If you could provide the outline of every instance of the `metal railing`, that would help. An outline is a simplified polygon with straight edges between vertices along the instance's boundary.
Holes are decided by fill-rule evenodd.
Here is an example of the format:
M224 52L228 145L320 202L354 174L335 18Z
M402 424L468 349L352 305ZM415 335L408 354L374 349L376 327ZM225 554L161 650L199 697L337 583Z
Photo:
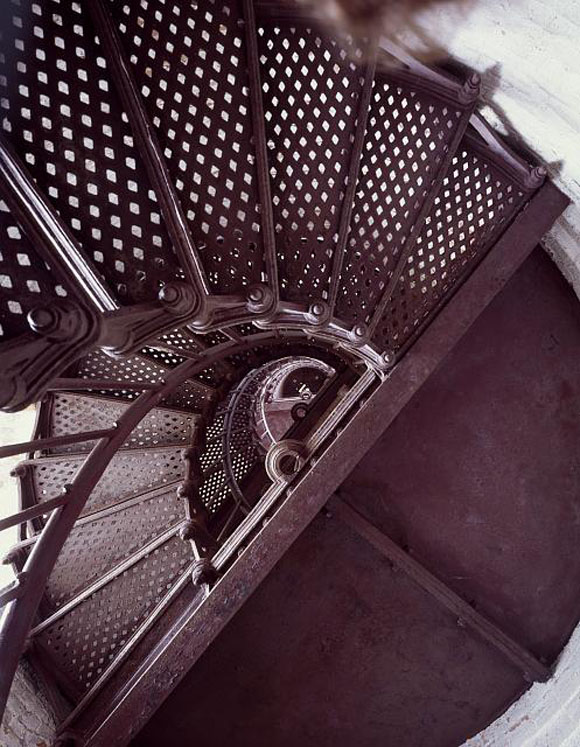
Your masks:
M30 635L37 635L138 562L150 552L184 529L182 520L115 565L52 614L35 625L35 617L51 572L68 537L77 523L92 492L113 458L145 416L185 381L244 347L236 339L228 341L207 350L198 359L188 359L167 374L163 382L153 386L135 383L134 387L144 390L127 408L111 427L55 437L38 438L26 443L3 447L0 456L34 452L47 448L96 440L77 473L61 494L2 519L0 529L23 524L33 518L49 516L42 530L20 544L30 551L23 568L14 584L0 592L0 603L8 606L0 630L0 658L3 663L0 679L0 709L3 710L20 656ZM213 551L211 561L218 574L234 561L238 550L260 526L265 517L282 498L290 481L307 470L316 453L348 414L377 377L369 368L302 444L300 460L292 474L268 470L269 484L255 506L246 510L243 519L220 536L220 543ZM123 662L130 651L186 584L200 557L194 553L192 564L158 603L79 703L71 717L87 704L108 678ZM254 349L278 343L280 337L269 332L259 332L251 338ZM229 420L221 436L227 453L231 434ZM93 389L92 379L80 379L75 389L80 389L83 380L87 389ZM105 385L115 390L115 382L96 382ZM243 394L234 392L237 402ZM282 441L282 453L287 448Z

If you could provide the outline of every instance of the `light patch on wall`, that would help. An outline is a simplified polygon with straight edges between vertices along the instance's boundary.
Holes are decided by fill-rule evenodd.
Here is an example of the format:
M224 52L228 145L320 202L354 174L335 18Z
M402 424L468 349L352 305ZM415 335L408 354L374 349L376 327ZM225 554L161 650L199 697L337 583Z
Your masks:
M580 28L580 3L575 0L560 0L556 3L547 3L543 0L482 0L472 6L461 23L453 25L445 6L435 7L419 19L420 26L427 33L436 33L451 57L462 62L482 75L482 98L488 104L486 116L492 124L522 143L542 159L555 183L575 202L558 221L546 239L545 245L580 296L580 159L578 155L578 134L580 130L580 56L577 51Z
M0 413L0 444L5 445L29 441L33 432L36 414L36 407L32 406L18 413ZM19 510L17 480L9 475L11 471L26 455L17 455L17 456L0 459L0 518L4 518ZM0 557L2 557L17 540L17 528L13 527L0 532ZM14 576L10 566L0 565L0 587L4 586L13 580Z

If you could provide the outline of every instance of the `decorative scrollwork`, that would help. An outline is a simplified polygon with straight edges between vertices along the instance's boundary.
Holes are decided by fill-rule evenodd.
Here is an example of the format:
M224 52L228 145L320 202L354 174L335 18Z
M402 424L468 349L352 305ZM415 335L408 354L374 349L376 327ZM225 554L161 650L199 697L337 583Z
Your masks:
M144 345L155 336L174 329L177 324L183 324L195 321L203 312L203 301L194 288L183 282L176 281L166 284L160 289L158 301L124 308L106 315L100 344L106 353L114 357L126 356Z
M96 314L87 308L67 301L31 310L28 316L31 332L2 344L2 369L0 373L0 407L7 411L16 411L39 399L52 380L77 359L93 348L97 342L101 331L100 320Z
M273 445L268 452L266 458L266 470L268 475L274 482L289 481L297 474L304 465L308 454L305 446L303 442L291 439L287 439L279 442Z
M246 298L246 304L247 308L251 313L260 314L266 313L272 309L274 301L274 296L272 290L264 284L258 284L251 287L248 292Z

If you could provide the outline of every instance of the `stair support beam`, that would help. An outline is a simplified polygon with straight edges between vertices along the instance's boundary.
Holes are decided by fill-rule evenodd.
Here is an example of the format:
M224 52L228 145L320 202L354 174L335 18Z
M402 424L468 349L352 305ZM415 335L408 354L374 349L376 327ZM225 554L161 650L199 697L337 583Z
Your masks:
M365 142L366 130L371 104L372 89L374 84L377 60L377 49L375 43L370 53L370 58L365 68L364 75L364 83L361 93L357 116L357 121L354 141L351 150L350 163L338 230L338 239L333 258L330 288L329 293L329 309L330 317L333 317L337 299L340 278L350 231L351 218L354 205L362 155Z
M243 12L245 27L245 36L247 48L247 59L250 82L250 95L252 120L256 154L257 177L261 208L261 218L266 265L270 287L274 295L273 304L278 305L279 295L275 231L271 192L263 100L255 13L253 0L243 0Z
M147 172L156 192L169 235L187 278L202 300L209 295L209 286L181 205L170 175L155 132L147 113L141 96L131 71L131 64L122 45L110 14L102 0L91 0L87 6L99 38L106 53L107 62L111 69L113 81L125 110Z
M328 503L330 511L390 561L394 567L401 569L404 573L451 613L456 616L459 624L467 626L493 646L522 672L527 681L546 682L551 676L551 669L509 636L424 567L363 516L349 503L335 495Z

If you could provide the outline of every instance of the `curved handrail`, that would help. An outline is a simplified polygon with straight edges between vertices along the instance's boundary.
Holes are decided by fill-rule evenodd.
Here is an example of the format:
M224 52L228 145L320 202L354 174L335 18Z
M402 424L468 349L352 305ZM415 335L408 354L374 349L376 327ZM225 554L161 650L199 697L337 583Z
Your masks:
M376 373L367 367L350 390L338 403L333 411L325 415L319 425L303 442L299 442L304 457L301 471L297 472L292 478L275 475L250 513L246 515L212 557L212 565L222 575L235 560L241 546L249 540L288 492L290 482L295 478L302 478L312 467L318 451L322 444L337 433L337 427L349 414L377 379ZM129 639L92 686L83 696L61 726L64 729L70 725L103 688L129 654L163 612L188 583L190 568L177 581ZM278 443L282 446L290 442L284 441Z
M43 596L46 584L63 546L95 487L112 459L139 422L173 390L187 379L240 350L277 344L287 336L291 338L306 337L292 332L288 334L279 329L260 332L241 340L230 339L204 352L200 358L187 360L168 373L164 381L155 389L148 389L132 402L118 420L114 432L99 439L87 456L69 488L69 497L65 505L55 508L33 548L24 567L24 581L18 598L10 601L0 627L0 659L2 666L0 673L0 718L2 717L15 673L37 610ZM91 380L87 378L87 387Z
M244 378L232 393L227 406L224 418L222 437L222 455L224 463L226 481L229 488L237 505L243 505L249 508L237 480L232 459L232 437L234 429L233 420L238 408L238 404L242 397L247 396L247 388L263 373L263 369L259 368L254 371Z
M25 564L26 585L20 598L11 603L0 627L0 660L2 664L0 675L0 714L3 714L14 675L48 579L62 548L90 495L113 457L135 427L152 408L159 404L163 397L186 379L202 370L216 360L230 353L232 348L237 347L236 343L229 341L214 349L208 356L198 360L188 360L169 373L164 383L158 389L144 392L132 403L119 419L114 434L100 439L90 452L71 485L70 492L71 497L65 506L56 509L49 519Z

